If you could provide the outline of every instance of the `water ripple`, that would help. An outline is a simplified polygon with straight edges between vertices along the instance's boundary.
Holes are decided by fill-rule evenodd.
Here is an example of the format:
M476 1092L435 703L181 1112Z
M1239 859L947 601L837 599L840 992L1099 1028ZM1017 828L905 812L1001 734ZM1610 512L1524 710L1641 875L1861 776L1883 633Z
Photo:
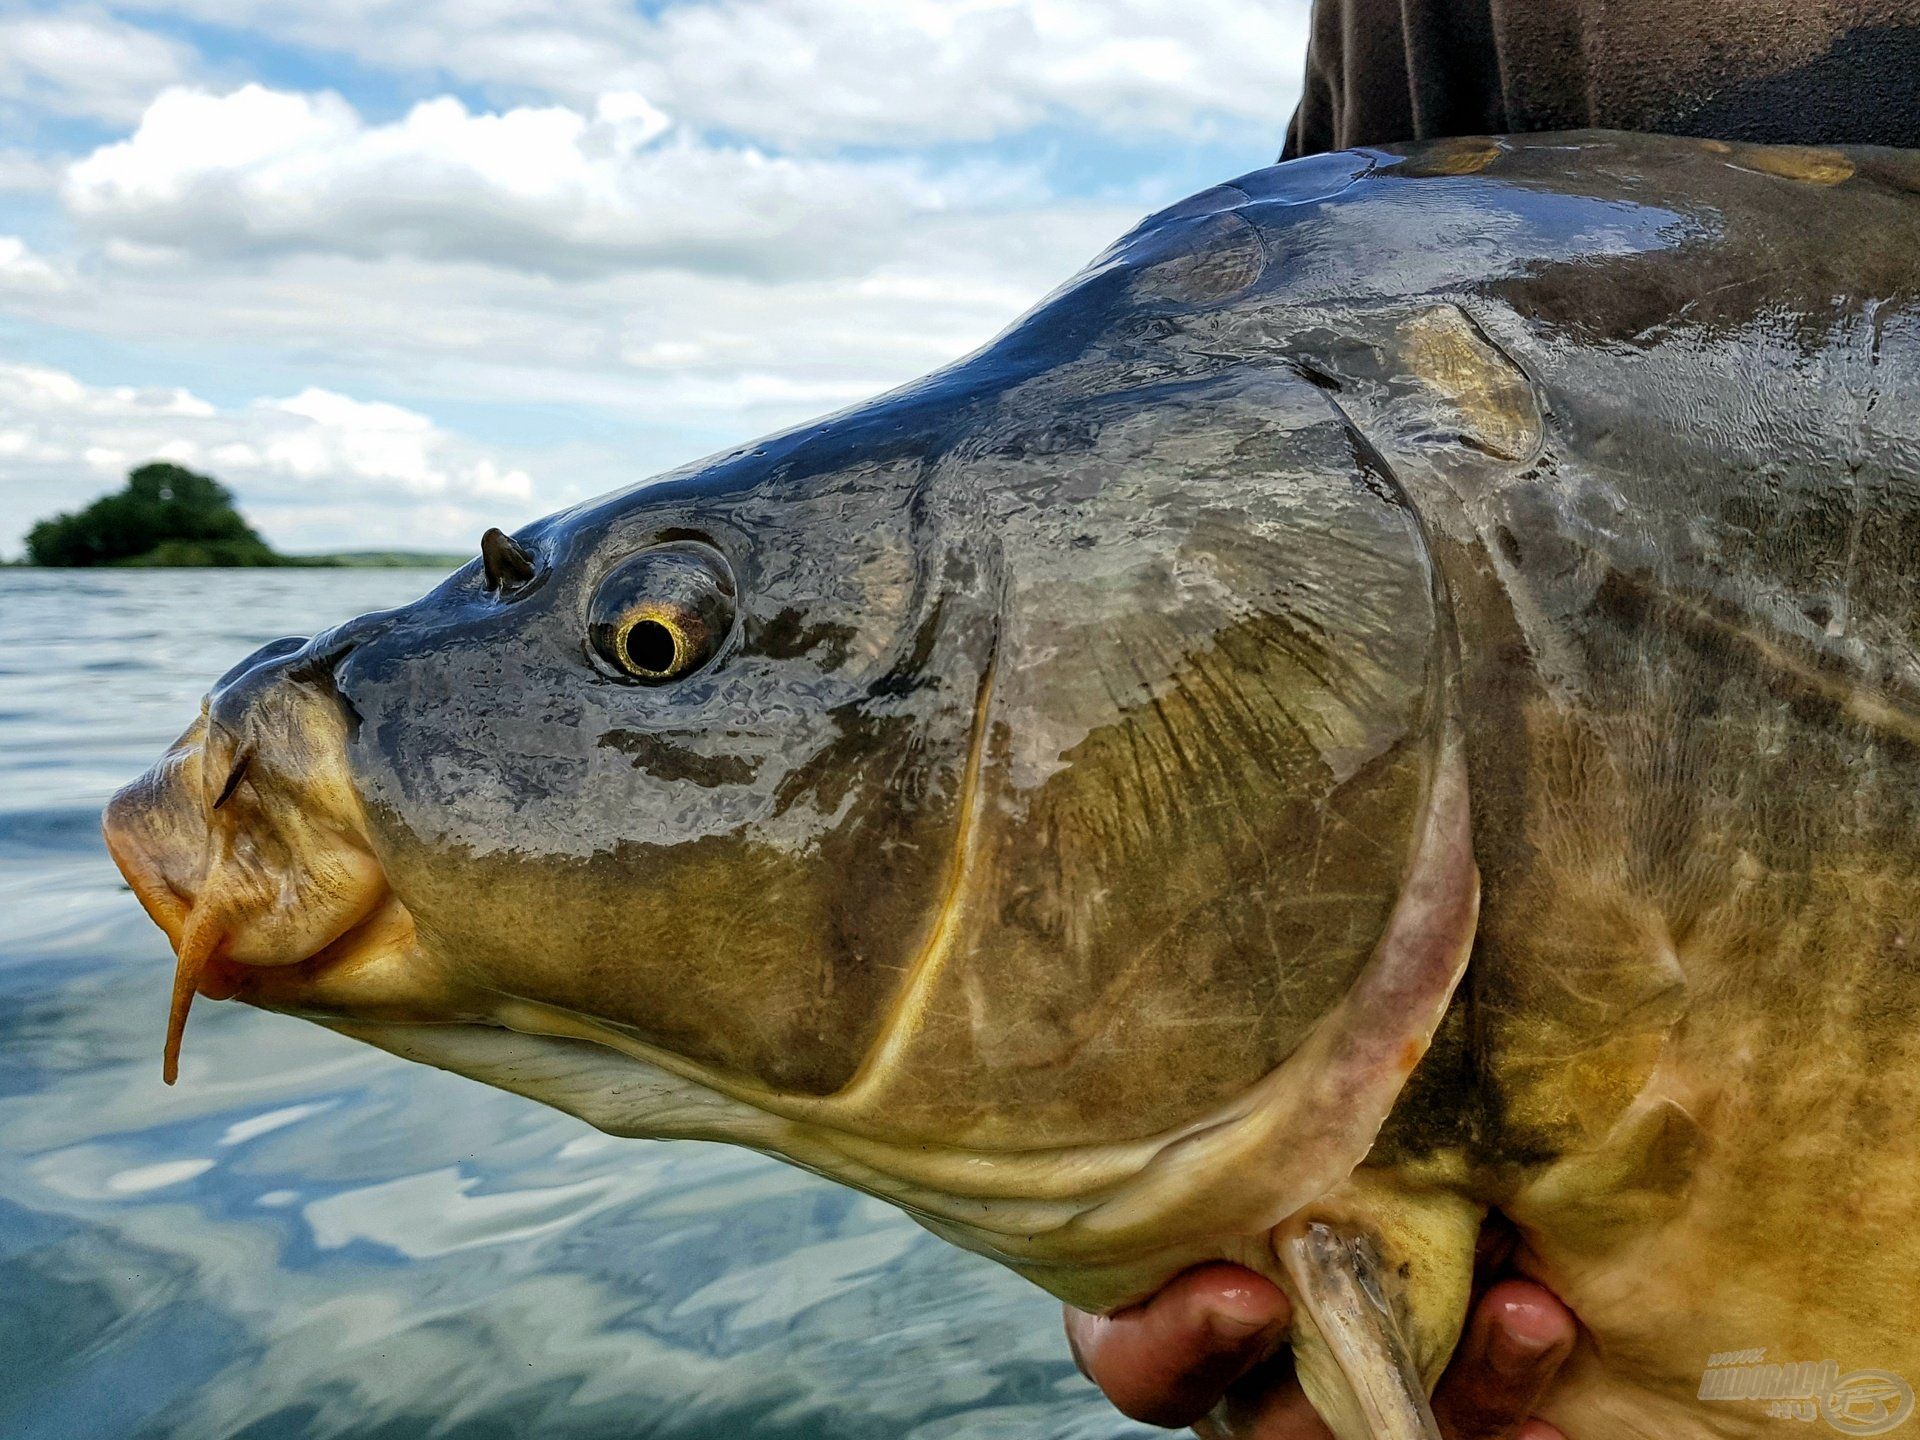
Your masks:
M519 1099L385 1057L312 1026L227 1005L197 1010L179 1088L159 1084L158 1047L171 959L110 866L98 836L98 807L184 728L207 681L257 644L411 598L438 577L394 572L49 573L0 571L0 1092L0 1433L12 1440L245 1437L249 1440L456 1440L741 1437L759 1440L1091 1440L1150 1434L1122 1422L1071 1372L1052 1303L1011 1275L935 1241L888 1208L757 1156L718 1147L617 1141Z

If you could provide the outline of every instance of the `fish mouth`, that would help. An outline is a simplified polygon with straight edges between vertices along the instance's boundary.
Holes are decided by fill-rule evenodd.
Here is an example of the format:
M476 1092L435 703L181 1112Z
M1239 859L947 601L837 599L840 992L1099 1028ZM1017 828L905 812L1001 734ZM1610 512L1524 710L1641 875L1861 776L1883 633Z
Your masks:
M343 721L330 696L283 684L248 716L243 732L227 727L206 710L151 770L113 796L102 819L106 848L140 904L166 935L176 957L163 1054L163 1079L175 1083L186 1022L195 998L244 1000L267 1008L324 1014L344 975L376 969L414 950L414 926L370 844L360 805L345 771Z
M285 950L273 916L249 915L244 888L223 884L216 869L210 885L196 893L185 892L166 876L162 863L110 806L104 830L109 853L144 909L166 934L176 956L163 1053L163 1080L175 1084L186 1023L196 996L216 1001L235 999L267 1009L321 1019L338 1018L345 1011L332 998L341 991L368 989L354 978L399 969L417 947L413 916L376 869L369 882L332 909L331 922L310 945ZM295 876L286 888L297 893L301 880Z

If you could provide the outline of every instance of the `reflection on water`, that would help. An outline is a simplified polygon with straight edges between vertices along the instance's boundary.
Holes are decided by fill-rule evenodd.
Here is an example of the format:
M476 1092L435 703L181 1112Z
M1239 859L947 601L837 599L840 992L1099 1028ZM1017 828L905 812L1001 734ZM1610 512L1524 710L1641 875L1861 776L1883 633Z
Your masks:
M97 835L100 805L186 725L207 682L259 643L412 598L438 577L405 571L45 573L0 572L0 1207L0 1435L33 1437L707 1437L1041 1440L1134 1435L1071 1370L1052 1301L994 1266L946 1247L885 1206L742 1151L614 1140L529 1102L381 1055L314 1027L230 1005L197 1006L177 1089L158 1080L170 955L112 869Z

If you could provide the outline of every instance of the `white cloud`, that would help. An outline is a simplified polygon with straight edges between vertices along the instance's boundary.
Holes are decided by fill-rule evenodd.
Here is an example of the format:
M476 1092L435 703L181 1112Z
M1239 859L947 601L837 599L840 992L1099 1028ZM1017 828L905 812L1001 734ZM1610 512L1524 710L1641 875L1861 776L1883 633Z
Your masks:
M120 240L214 257L307 250L371 258L395 254L486 262L570 276L644 266L776 276L857 267L885 251L902 219L948 208L950 190L906 164L775 157L749 147L720 147L668 133L667 118L635 93L602 95L591 115L559 106L515 108L499 114L474 114L452 96L422 102L393 124L369 125L339 96L283 93L250 84L225 96L178 88L158 97L130 139L102 147L70 168L63 196L75 219ZM968 199L981 200L981 175L968 173Z
M184 417L155 411L167 392L81 387L84 399L0 402L0 550L27 520L113 486L124 468L165 451L221 475L279 544L468 544L480 524L519 519L848 403L923 373L981 343L1171 192L1140 177L1141 200L1117 203L1049 196L1038 162L972 144L1055 122L1160 140L1141 163L1176 172L1200 152L1175 142L1228 123L1257 140L1247 163L1277 147L1304 48L1305 0L705 0L648 13L622 0L158 0L152 9L293 45L322 78L332 51L427 95L458 81L464 91L375 116L330 93L166 87L167 78L246 80L244 49L196 58L85 10L61 22L111 28L125 53L167 54L148 79L117 84L127 137L63 166L49 151L0 151L0 185L44 190L57 167L69 226L27 210L0 240L0 308L78 348L110 341L108 368L160 378L262 372L256 387L286 398ZM486 434L529 437L492 455L385 401L486 406ZM1119 175L1071 179L1076 193L1108 193ZM540 477L525 496L495 492L514 473ZM9 82L25 62L0 55L0 117ZM1053 154L1037 137L1019 155Z
M244 366L271 366L284 396L313 385L363 398L427 396L487 407L493 432L513 434L518 415L537 410L538 436L514 457L542 482L527 514L540 513L860 400L946 363L983 343L1135 221L1135 208L1079 204L986 215L951 212L921 216L895 231L892 254L850 274L761 280L729 274L626 271L565 281L473 262L296 254L245 264L114 242L56 291L0 293L0 305L38 326L115 345L117 353L155 356L141 372L166 377L177 356L230 374ZM302 546L343 546L356 516L305 513ZM215 474L235 479L261 452L218 454L209 444L200 451ZM380 508L358 518L423 538L430 524ZM489 513L487 523L509 523L511 506Z
M624 272L565 283L496 267L400 257L374 262L326 254L292 255L261 265L121 252L95 263L65 292L13 297L6 307L36 323L171 354L190 336L194 353L227 367L270 357L295 390L309 382L360 395L428 395L487 404L503 424L522 406L587 408L604 417L589 427L600 435L618 429L617 452L584 467L539 465L537 473L604 489L846 404L925 373L982 344L1139 218L1132 207L1071 205L999 215L944 214L923 217L899 232L895 254L853 275L791 278L773 284L733 275Z
M67 199L101 244L82 279L62 294L15 298L10 307L37 320L137 342L211 345L290 355L319 383L362 392L399 389L492 401L598 406L622 412L624 422L670 429L693 417L700 447L801 420L919 375L983 342L1137 219L1137 208L1084 202L970 208L914 182L883 186L865 166L769 160L743 152L682 148L709 170L662 186L671 203L643 204L638 185L660 180L663 118L636 96L603 97L593 118L555 107L476 117L453 101L432 101L390 126L368 126L341 100L248 88L223 97L178 90L158 101L132 140L102 149L73 169ZM701 254L698 268L667 274L695 224L729 231L732 267ZM714 157L782 177L778 186L748 197ZM831 174L872 198L834 207ZM497 261L509 233L521 235L507 267ZM951 184L972 202L988 187ZM664 451L661 465L689 458L689 451ZM604 265L623 246L631 263Z
M67 163L64 159L38 153L18 146L0 146L0 194L26 194L56 191L64 175Z
M1192 134L1223 115L1259 122L1277 144L1298 91L1306 31L1307 0L723 0L670 4L652 16L624 0L533 0L511 5L472 0L166 0L165 8L351 55L368 67L459 79L583 104L607 90L640 90L687 122L790 146L990 139L1056 120L1122 133Z
M18 236L0 235L0 295L60 291L68 287L68 278L57 266L37 254Z
M0 547L14 549L31 521L117 488L128 468L156 457L211 471L235 490L242 508L270 540L292 547L411 544L459 549L491 523L517 523L538 512L532 479L410 410L315 388L237 408L219 408L183 389L90 386L69 373L45 366L0 363Z
M80 10L63 13L25 13L0 18L0 101L60 115L126 122L137 117L159 90L188 78L191 53L173 42L102 13Z
M227 470L285 477L302 482L349 481L383 495L446 496L492 501L523 502L532 497L532 483L525 471L503 469L486 455L454 457L451 439L425 415L385 402L366 402L310 386L293 397L257 401L254 408L267 432L254 458L245 442L230 442L218 451ZM275 417L292 417L292 424L276 428Z
M1050 122L1079 121L1117 132L1194 132L1216 115L1266 119L1277 141L1298 90L1307 6L1299 0L896 0L733 0L729 3L672 5L648 29L632 78L691 119L743 133L814 143L990 139ZM559 94L565 78L549 72L541 79Z

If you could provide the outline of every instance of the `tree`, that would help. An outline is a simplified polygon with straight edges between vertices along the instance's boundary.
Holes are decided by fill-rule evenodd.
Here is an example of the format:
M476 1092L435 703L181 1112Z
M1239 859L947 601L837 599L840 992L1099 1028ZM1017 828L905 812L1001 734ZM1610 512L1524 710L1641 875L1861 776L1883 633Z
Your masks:
M26 548L31 563L47 566L92 566L128 562L217 565L272 565L280 559L235 509L232 494L215 479L169 462L153 462L131 470L126 487L80 510L39 522L27 533Z

